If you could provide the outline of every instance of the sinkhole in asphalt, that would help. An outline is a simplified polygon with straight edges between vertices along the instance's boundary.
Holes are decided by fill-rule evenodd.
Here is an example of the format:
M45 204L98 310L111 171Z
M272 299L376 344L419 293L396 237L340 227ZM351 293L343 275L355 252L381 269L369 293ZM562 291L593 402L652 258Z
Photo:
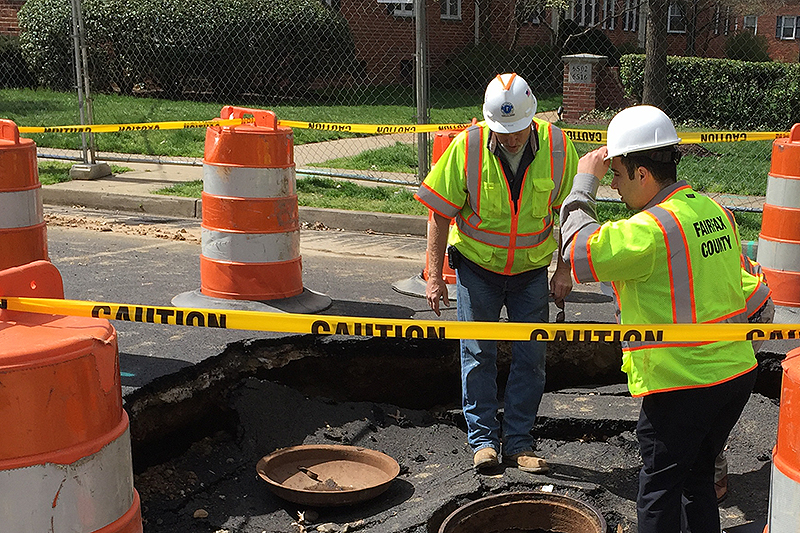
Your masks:
M250 379L274 383L291 389L305 397L320 398L331 405L341 402L371 402L377 405L426 411L463 428L464 422L460 412L460 369L457 340L370 338L301 335L280 338L242 341L231 344L223 352L196 365L154 380L125 397L125 407L131 418L131 435L135 470L140 471L180 454L192 444L218 431L238 435L242 419L252 415L232 406L230 396ZM618 342L550 342L547 348L547 391L584 387L618 386L618 391L624 390L625 376L619 371L621 352ZM538 437L562 440L606 440L636 426L616 420L597 420L551 419L539 416L535 430ZM780 393L781 367L779 354L761 354L759 378L754 391L776 400ZM501 341L498 345L498 380L500 396L510 364L510 343ZM290 414L294 406L284 405L282 410ZM290 421L285 429L291 433Z

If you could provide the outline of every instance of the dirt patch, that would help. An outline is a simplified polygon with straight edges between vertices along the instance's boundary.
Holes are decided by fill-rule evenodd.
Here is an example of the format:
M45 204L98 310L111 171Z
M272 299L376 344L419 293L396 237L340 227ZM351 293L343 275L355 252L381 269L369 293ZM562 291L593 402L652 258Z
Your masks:
M200 228L182 227L166 227L162 224L157 225L150 223L130 224L106 215L96 216L90 214L80 215L50 212L45 214L44 219L48 226L68 227L103 232L111 232L129 235L137 235L168 240L201 243Z

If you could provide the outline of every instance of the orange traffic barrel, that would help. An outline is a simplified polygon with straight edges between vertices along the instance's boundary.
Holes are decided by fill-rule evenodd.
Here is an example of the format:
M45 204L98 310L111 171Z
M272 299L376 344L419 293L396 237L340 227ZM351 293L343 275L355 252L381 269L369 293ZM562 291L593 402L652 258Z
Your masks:
M789 352L782 363L783 372L776 446L773 451L768 518L768 530L774 532L800 531L800 515L797 508L800 503L800 348Z
M295 312L316 312L326 308L332 303L329 297L305 289L302 282L302 262L300 254L300 232L293 146L293 130L279 125L275 114L270 111L226 106L221 110L221 119L240 119L252 114L253 122L227 127L214 126L207 128L203 166L202 225L200 266L201 290L176 296L171 303L183 307L210 306L214 307L256 309L263 307L248 302L263 303L280 310Z
M762 220L762 226L758 244L757 260L761 265L772 292L772 298L777 306L800 307L800 124L796 124L792 127L789 138L776 139L773 143L772 156Z
M119 533L142 533L139 495L134 490L128 415L123 411L116 332L107 320L56 315L34 314L0 310L0 384L0 427L4 428L0 444L0 521L3 530L24 533L52 531ZM31 296L64 298L60 275L50 262L38 261L0 271L0 296Z
M47 249L46 226L44 220L35 144L32 139L20 138L18 126L13 121L0 119L0 270L38 260L48 259Z
M428 279L428 273L430 261L426 251L426 261L425 266L419 275L414 276L408 279L398 281L393 284L393 289L400 293L412 296L425 297L426 284ZM443 130L435 133L432 152L432 166L436 163L455 137L463 130ZM456 300L457 293L456 288L456 273L449 265L449 260L448 255L445 251L442 276L448 287L448 298L451 300ZM433 221L433 211L429 211L428 222L429 228ZM452 219L450 227L456 222ZM477 123L477 119L473 119L473 124Z

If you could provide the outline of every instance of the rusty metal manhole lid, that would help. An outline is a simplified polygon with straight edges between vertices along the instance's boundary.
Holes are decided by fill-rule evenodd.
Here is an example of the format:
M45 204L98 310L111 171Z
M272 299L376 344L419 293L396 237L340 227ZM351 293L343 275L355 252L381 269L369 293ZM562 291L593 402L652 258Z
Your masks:
M364 501L375 497L384 492L399 473L399 465L392 457L374 450L359 447L339 445L301 445L277 450L258 461L256 468L259 476L267 482L270 489L278 496L293 503L319 507L346 505Z
M564 495L539 492L517 492L487 496L471 502L453 511L440 526L438 533L518 533L540 531L564 533L605 533L607 526L602 514L589 504Z

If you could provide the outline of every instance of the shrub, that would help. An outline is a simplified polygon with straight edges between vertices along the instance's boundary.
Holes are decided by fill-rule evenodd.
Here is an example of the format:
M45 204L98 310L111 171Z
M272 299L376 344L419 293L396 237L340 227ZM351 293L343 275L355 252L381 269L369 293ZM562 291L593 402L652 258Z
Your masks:
M84 0L83 7L91 76L94 90L130 93L135 86L155 89L172 98L193 94L223 97L251 93L291 95L306 91L315 79L327 79L347 73L346 66L354 64L354 45L347 23L341 15L317 0L192 0ZM56 0L28 0L19 13L25 57L41 82L49 87L63 89L65 81L64 65L71 66L70 19L69 7Z
M35 84L35 80L28 69L22 55L18 37L12 36L0 35L0 87L5 88L10 88L33 87Z
M664 110L678 123L699 123L708 127L742 129L788 130L800 115L800 64L794 63L788 64L773 62L765 63L748 62L725 59L709 59L689 57L668 57L668 71L663 78L668 87L668 109ZM638 101L642 99L645 56L640 55L622 56L620 73L628 96Z
M755 62L766 62L771 61L768 51L768 39L763 35L756 35L749 31L744 31L732 35L728 38L725 44L725 54L728 59Z
M450 88L474 91L482 95L487 84L498 74L506 72L516 72L528 82L534 93L548 93L558 90L561 85L561 59L552 47L542 46L532 46L523 48L517 51L510 51L498 44L488 43L476 45L472 43L450 55L440 69L432 75L432 85L436 88Z
M75 76L70 3L58 0L28 0L18 12L21 52L30 70L36 78L39 84L58 90L67 90L75 86Z

